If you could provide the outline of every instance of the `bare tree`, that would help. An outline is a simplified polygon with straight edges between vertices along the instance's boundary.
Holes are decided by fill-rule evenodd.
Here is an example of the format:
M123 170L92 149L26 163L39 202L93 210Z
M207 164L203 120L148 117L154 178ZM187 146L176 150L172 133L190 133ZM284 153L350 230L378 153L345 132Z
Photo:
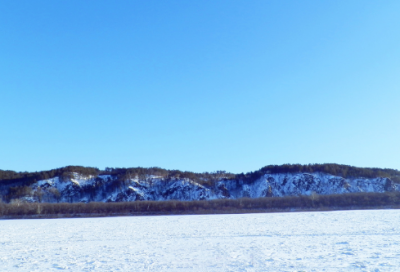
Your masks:
M61 194L58 189L53 187L54 188L50 188L49 191L53 196L56 200L58 204L61 198Z
M34 195L37 199L39 203L41 203L43 198L44 193L41 187L38 187L36 191L35 190Z
M318 200L319 199L319 195L314 191L312 191L310 197L312 201L313 205L314 205L314 201Z

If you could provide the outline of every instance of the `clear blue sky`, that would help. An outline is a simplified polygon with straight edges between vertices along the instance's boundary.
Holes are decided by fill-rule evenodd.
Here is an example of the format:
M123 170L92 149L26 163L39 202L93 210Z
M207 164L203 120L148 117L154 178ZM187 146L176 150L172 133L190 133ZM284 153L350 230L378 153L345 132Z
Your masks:
M365 167L400 168L400 1L347 1L233 1L74 1L70 0L48 1L0 1L0 170L39 171L70 165L105 167L158 167L200 172L222 170L238 173L256 170L268 164L298 163L337 163Z

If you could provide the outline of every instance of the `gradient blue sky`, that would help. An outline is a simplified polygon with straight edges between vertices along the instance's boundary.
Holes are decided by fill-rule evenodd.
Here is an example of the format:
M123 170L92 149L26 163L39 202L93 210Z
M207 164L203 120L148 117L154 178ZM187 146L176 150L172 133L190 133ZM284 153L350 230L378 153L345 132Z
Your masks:
M268 164L298 163L337 163L365 167L400 168L400 1L343 1L110 1L74 1L70 0L48 1L0 1L0 168L18 171L40 171L71 165L103 167L122 167L151 166L200 172L222 170L238 173L256 170Z

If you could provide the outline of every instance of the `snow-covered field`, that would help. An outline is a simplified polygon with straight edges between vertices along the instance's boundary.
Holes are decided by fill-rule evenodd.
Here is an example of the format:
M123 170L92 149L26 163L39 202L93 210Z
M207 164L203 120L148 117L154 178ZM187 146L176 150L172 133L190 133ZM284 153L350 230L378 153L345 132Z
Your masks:
M20 220L0 220L0 271L44 271L55 270L88 271L277 271L399 271L400 263L400 210L374 210L366 211L311 212L231 215L209 215L95 218L76 219Z

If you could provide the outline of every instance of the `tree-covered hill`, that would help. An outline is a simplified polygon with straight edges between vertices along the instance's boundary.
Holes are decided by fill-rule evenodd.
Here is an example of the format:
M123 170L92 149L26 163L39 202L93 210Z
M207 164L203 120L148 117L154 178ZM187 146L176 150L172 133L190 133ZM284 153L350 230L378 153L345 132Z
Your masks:
M368 192L372 193L395 192L400 191L400 172L392 169L368 168L362 168L336 164L311 164L307 165L293 164L270 165L253 172L234 174L223 171L198 173L178 170L168 170L158 167L112 168L108 167L103 170L94 167L70 166L39 172L20 172L0 170L0 200L7 202L94 202L98 201L103 202L158 201L167 200L183 200L187 201L198 200L227 199L271 197L297 196L314 194L323 195Z
M8 170L0 170L0 185L18 184L22 184L27 186L37 181L57 177L66 178L70 177L71 173L77 173L86 176L96 176L102 174L118 176L122 179L137 176L152 175L169 178L187 178L200 183L206 183L212 180L221 178L230 179L242 179L250 182L265 174L292 173L323 173L346 178L353 178L357 177L364 178L373 178L382 177L389 178L396 183L400 183L400 171L393 169L371 168L364 168L338 164L333 164L311 164L305 165L297 164L269 165L253 172L234 174L223 171L197 173L188 171L172 170L168 170L157 167L143 168L145 167L123 168L110 168L108 167L103 170L94 167L70 166L44 171L34 172L19 172Z

